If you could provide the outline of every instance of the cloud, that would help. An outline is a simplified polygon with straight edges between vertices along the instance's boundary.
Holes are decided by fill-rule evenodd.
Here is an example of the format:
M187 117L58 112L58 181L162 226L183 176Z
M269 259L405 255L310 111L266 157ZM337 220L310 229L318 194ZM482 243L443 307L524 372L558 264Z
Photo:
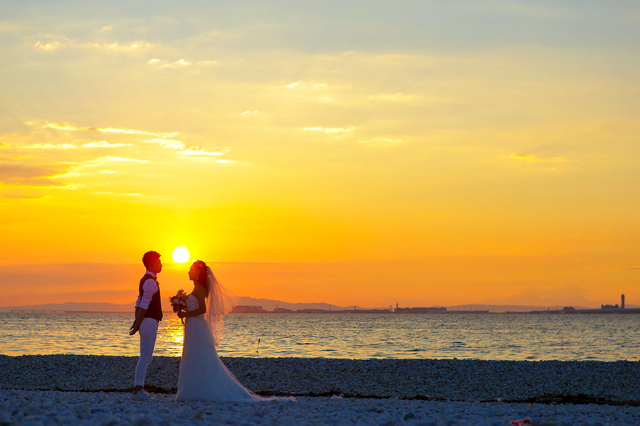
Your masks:
M240 116L244 117L255 116L259 114L259 111L257 110L247 110L240 113Z
M179 132L162 133L158 133L140 130L121 128L97 128L98 131L103 132L125 134L131 134L142 135L155 136L163 138L178 136Z
M162 60L154 58L150 60L149 59L148 64L156 66L160 68L171 68L186 67L191 65L191 63L183 59L179 59L173 62Z
M193 156L199 157L220 156L225 154L220 151L209 151L200 148L196 146L188 147L181 141L177 140L164 139L160 138L146 140L143 142L158 144L164 147L176 150L178 155Z
M102 32L106 32L109 31L113 29L113 26L109 25L105 26L104 26L98 31Z
M24 124L31 126L38 126L42 128L49 129L61 130L66 131L96 131L99 130L95 127L80 127L73 125L69 123L54 123L46 121L42 124L38 122L29 121Z
M529 161L532 162L536 162L540 161L538 157L534 155L526 154L511 154L508 158L519 160Z
M42 43L39 41L35 43L34 48L34 49L42 51L54 51L58 49L61 45L61 43L56 41L57 42L46 43Z
M197 147L193 147L193 148L186 149L178 152L178 154L182 155L195 156L219 156L223 155L223 153L218 151L211 152L203 150Z
M114 148L118 147L131 146L131 144L119 143L110 143L106 141L94 141L83 144L79 146L67 143L57 144L47 143L43 143L20 146L24 149L33 149L56 150L65 150L81 148Z
M185 144L182 142L178 140L167 139L159 138L155 138L153 139L145 140L144 143L149 143L158 144L164 147L171 148L178 150L181 150L185 148Z
M87 148L114 148L118 147L131 146L131 144L119 143L112 143L105 141L93 141L95 142L91 142L83 144L82 147Z
M63 144L58 144L44 143L42 144L35 144L22 146L22 148L27 149L55 149L62 150L71 149L75 149L78 147L75 145L65 143Z
M0 163L0 183L19 186L58 186L59 184L50 178L66 173L66 167L62 166L31 166L19 164L14 164Z
M538 167L546 167L551 170L559 170L558 167L564 163L566 163L566 158L562 157L542 158L535 155L529 154L512 154L507 157L512 160L530 163L535 163L539 165Z
M204 61L190 62L184 59L179 59L175 61L170 61L164 60L157 58L152 58L146 63L160 69L167 68L184 68L190 66L212 66L217 65L217 62L209 60Z
M100 43L94 42L81 42L62 36L51 34L45 34L40 36L45 40L37 40L33 48L38 51L55 51L59 49L81 49L90 50L109 51L121 53L133 53L147 51L160 46L157 44L145 41L120 42L116 41L111 43L105 42ZM103 27L104 31L108 31L109 27Z
M303 128L303 131L319 132L323 132L329 134L344 134L355 131L357 127L351 126L347 127L335 127L331 128L321 127L307 127Z
M20 192L10 192L2 191L4 192L0 192L0 198L11 199L34 199L41 198L44 196L41 194L30 193Z
M144 164L150 161L145 159L146 160L125 157L111 156L104 156L102 157L96 158L82 162L73 164L76 169L81 169L89 167L103 166L107 164L118 163L133 163Z
M143 163L147 163L150 161L148 160L143 160L131 158L122 157L110 156L104 156L106 157L101 157L90 161L98 163L111 162L126 162Z
M46 121L42 123L40 122L29 121L24 124L34 127L40 127L46 129L51 129L65 131L96 131L105 133L109 133L133 135L139 135L154 136L160 138L170 138L179 135L179 132L153 132L137 129L119 128L105 127L83 126L77 126L73 124L64 122L52 122Z

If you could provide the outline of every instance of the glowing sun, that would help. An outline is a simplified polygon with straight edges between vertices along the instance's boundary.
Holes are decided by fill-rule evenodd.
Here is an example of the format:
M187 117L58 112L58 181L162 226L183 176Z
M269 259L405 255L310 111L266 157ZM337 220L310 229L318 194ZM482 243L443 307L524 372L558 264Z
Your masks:
M179 246L174 249L174 250L172 254L173 261L176 263L184 263L189 261L190 255L190 254L187 248L183 246Z

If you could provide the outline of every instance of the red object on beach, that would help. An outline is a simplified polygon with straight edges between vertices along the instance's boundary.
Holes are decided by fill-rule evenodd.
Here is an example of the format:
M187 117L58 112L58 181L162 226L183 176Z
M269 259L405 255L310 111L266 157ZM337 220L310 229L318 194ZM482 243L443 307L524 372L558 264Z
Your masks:
M510 421L510 424L516 426L523 426L526 424L531 424L531 419L529 418L525 418L527 419L518 420L514 420Z

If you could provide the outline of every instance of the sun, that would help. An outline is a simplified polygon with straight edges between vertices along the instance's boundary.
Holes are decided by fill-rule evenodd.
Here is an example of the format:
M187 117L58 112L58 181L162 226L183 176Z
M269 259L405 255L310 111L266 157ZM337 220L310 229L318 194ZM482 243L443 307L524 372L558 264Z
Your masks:
M184 263L189 261L190 255L190 254L187 248L183 246L177 246L174 250L172 254L173 261L176 263Z

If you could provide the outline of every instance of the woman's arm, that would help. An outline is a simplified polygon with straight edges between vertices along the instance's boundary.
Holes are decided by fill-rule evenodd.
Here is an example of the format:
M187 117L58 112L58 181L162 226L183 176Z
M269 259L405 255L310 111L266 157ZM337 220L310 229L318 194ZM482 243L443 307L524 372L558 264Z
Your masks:
M197 298L199 307L195 310L186 312L181 312L177 315L181 318L200 315L206 313L205 298L203 292L199 291L191 293Z

